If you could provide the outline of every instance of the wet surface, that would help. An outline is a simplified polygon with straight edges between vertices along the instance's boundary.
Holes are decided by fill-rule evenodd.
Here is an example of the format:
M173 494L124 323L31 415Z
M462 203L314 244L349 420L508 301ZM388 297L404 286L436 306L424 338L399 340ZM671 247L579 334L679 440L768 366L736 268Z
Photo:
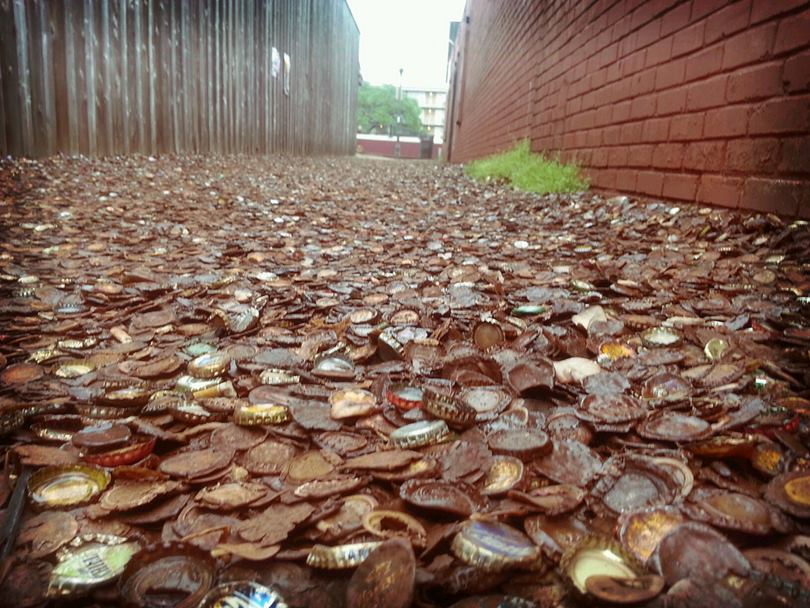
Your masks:
M810 231L806 223L715 209L583 194L540 197L466 179L458 167L352 159L141 158L0 163L0 247L0 439L6 465L0 483L5 535L17 540L0 570L0 605L189 605L239 592L253 594L252 605L389 606L387 581L415 606L553 606L637 600L651 606L742 606L746 595L774 605L807 605L810 579L810 430ZM15 479L32 479L15 494Z

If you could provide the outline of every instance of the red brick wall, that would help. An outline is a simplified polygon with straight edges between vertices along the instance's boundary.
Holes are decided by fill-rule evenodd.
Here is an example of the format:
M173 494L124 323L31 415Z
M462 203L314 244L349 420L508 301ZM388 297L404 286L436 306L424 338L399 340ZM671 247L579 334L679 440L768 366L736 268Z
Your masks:
M468 0L463 24L457 40L446 140L449 161L463 162L511 147L516 140L529 137L535 151L557 152L582 164L596 190L627 192L657 198L691 201L810 217L810 0L598 0L592 3L579 0Z

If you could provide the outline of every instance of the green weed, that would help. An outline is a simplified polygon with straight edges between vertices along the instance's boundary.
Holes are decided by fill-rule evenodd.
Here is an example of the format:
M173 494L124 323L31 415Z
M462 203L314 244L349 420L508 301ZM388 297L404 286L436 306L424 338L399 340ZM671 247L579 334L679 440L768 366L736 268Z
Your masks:
M562 163L558 159L531 152L529 140L522 140L511 150L468 163L464 169L470 177L480 180L502 180L521 190L543 194L582 191L589 187L588 181L581 173L578 165Z

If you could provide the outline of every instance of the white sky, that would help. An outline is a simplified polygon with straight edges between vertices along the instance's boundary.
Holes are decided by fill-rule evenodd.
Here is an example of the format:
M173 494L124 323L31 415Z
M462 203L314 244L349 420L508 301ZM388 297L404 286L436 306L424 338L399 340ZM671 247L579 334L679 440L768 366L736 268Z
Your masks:
M466 0L347 0L360 30L360 62L363 79L373 84L399 84L399 68L404 68L403 86L444 86L450 21L459 21L462 17Z

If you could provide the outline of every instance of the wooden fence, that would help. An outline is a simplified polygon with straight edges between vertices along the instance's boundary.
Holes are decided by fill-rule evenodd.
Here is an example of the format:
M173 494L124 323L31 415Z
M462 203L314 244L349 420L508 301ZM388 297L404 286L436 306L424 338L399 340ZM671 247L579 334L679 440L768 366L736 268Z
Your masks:
M355 146L359 32L345 0L0 0L0 154L41 157L59 153L97 155L140 153L237 153L352 154Z

